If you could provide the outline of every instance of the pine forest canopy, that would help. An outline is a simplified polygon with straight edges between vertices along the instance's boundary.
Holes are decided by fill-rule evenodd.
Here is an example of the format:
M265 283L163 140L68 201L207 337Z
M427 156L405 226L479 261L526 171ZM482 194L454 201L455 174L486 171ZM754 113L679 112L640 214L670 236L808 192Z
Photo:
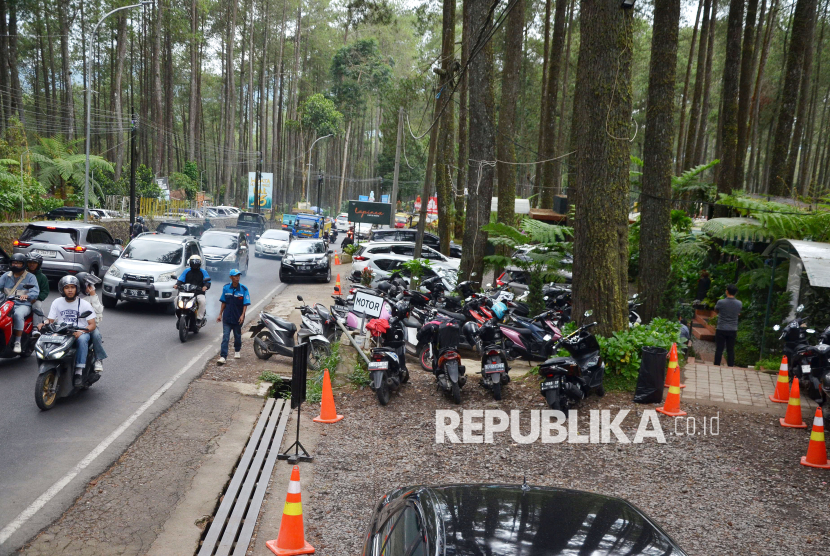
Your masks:
M614 168L607 189L612 229L639 192L625 177L631 155L644 161L642 187L658 214L667 214L664 204L674 195L670 178L714 161L700 178L721 195L737 190L789 197L823 197L830 191L830 109L829 0L643 0L627 11L615 0L156 0L150 6L118 12L104 20L95 38L91 30L106 12L129 3L121 0L0 0L0 75L0 198L12 205L22 157L26 183L37 183L49 196L74 200L78 177L73 165L83 150L86 88L93 90L90 118L97 194L125 194L130 162L129 137L134 113L138 136L136 166L143 165L142 176L174 176L190 189L201 187L222 202L243 204L249 174L261 159L263 171L275 174L275 203L285 207L302 199L308 170L324 175L323 204L337 210L337 202L374 192L376 196L391 193L401 112L399 198L406 204L425 192L439 195L439 235L461 242L465 221L479 228L488 209L464 191L524 197L545 208L553 207L555 194L569 192L576 203L575 253L590 247L579 239L595 236L577 220L595 205L593 184L601 169L590 167L595 154ZM649 228L644 214L645 237L668 254L666 225ZM619 281L586 292L585 306L603 296L620 297ZM465 246L464 270L476 272L484 254ZM60 147L52 156L43 148L50 140ZM603 58L596 65L587 63L592 51ZM598 97L584 104L578 90ZM575 261L575 276L588 270Z

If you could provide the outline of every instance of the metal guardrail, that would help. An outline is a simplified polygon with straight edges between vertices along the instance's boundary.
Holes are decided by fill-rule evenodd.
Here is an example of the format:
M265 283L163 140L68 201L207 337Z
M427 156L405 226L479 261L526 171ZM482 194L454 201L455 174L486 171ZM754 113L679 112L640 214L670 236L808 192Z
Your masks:
M264 498L280 448L291 409L289 400L268 399L229 484L223 495L223 499L200 546L197 556L238 556L245 555L248 549Z

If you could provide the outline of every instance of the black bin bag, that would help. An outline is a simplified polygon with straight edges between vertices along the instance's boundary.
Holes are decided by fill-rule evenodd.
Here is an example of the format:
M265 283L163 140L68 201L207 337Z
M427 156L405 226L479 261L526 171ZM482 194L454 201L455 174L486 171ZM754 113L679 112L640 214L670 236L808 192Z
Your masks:
M637 384L634 397L634 403L659 403L662 401L665 376L667 365L667 350L659 347L649 346L643 346L641 354L641 364L639 370Z

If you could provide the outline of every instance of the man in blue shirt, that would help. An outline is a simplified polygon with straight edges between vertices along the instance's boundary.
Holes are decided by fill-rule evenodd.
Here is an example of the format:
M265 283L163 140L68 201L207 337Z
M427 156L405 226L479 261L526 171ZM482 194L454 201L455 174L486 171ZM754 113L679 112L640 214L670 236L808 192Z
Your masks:
M197 286L202 291L196 296L197 310L197 317L200 322L204 320L206 308L206 297L204 293L211 287L211 279L209 275L201 266L202 261L200 255L192 255L188 261L189 267L180 275L174 288L178 288L184 284L191 284Z
M228 355L228 347L231 330L234 335L234 358L239 360L240 356L242 334L241 327L244 322L247 308L250 304L250 296L247 288L240 283L241 272L237 269L232 269L229 274L231 282L224 285L220 299L221 305L220 314L216 322L223 322L223 336L218 364L224 364Z
M21 353L21 340L24 328L25 318L31 314L31 299L37 300L40 291L36 276L26 271L26 257L21 253L16 253L11 258L9 271L0 276L0 289L8 298L18 294L20 300L15 303L13 314L13 331L14 341L13 352L17 354Z

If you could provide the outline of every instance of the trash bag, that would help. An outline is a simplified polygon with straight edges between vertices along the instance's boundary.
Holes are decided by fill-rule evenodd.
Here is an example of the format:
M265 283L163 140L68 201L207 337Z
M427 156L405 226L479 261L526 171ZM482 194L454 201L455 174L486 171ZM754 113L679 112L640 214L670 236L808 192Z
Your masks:
M659 347L649 346L643 346L641 354L641 363L634 398L634 403L659 403L662 401L664 384L667 365L667 350Z

